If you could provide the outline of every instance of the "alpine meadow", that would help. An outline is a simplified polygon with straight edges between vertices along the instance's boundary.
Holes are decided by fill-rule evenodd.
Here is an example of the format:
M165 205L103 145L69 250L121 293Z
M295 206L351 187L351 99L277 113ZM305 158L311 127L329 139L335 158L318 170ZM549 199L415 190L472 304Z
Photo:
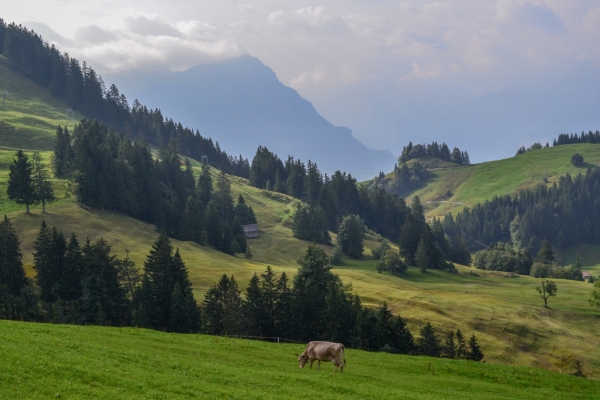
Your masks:
M327 398L488 399L598 399L600 388L600 131L557 133L547 143L515 144L512 158L475 163L477 149L445 141L422 143L418 136L408 139L394 166L371 179L361 181L346 170L321 170L314 159L299 159L282 138L235 155L220 147L218 134L204 135L202 126L186 126L150 104L130 99L83 60L68 55L49 29L47 39L28 27L0 19L0 343L0 398L295 398L302 396ZM302 353L313 340L342 346L343 373L336 373L332 354ZM291 122L281 117L277 130ZM219 63L211 63L211 74L218 72ZM289 154L276 154L273 149L285 148ZM212 91L227 91L213 82Z

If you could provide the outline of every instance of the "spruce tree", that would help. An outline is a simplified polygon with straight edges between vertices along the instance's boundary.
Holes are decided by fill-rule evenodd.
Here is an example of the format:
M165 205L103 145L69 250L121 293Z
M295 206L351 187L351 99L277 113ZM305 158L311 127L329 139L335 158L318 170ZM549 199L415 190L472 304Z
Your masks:
M150 322L152 327L173 330L180 332L196 332L200 322L199 312L192 295L191 286L187 270L177 248L174 253L170 240L163 232L152 247L144 265L144 270L156 309L154 314L155 320ZM171 317L171 310L184 314ZM177 294L178 298L173 301L172 297L173 293ZM175 291L176 285L180 287ZM142 303L141 307L147 309ZM146 296L149 301L150 296Z
M427 249L427 245L423 239L421 239L418 245L415 257L415 259L417 266L422 273L425 273L430 266L430 260Z
M441 348L441 356L445 358L449 358L452 359L457 358L456 355L457 351L456 346L454 339L454 331L450 330L446 335L445 340Z
M473 332L473 334L469 341L469 348L467 358L468 359L472 361L480 361L483 359L484 355L480 348L480 347L477 342L477 340L474 334Z
M393 321L393 315L389 309L386 302L384 301L383 305L377 309L377 321L376 330L379 340L380 346L383 347L384 351L392 352L396 352L396 349L393 348L393 329L392 325Z
M275 332L275 310L278 299L277 282L276 276L269 264L264 274L261 274L261 278L260 289L262 294L264 311L264 317L263 328L265 335L272 336Z
M223 310L223 329L225 334L232 335L238 335L246 332L247 322L244 313L244 303L240 295L240 291L237 283L233 275L229 280L229 285L223 296L223 301L224 305Z
M39 151L35 151L32 156L32 177L36 196L38 201L42 202L42 212L46 214L46 204L54 202L56 200L52 184L49 180L50 174L46 166L43 162Z
M93 245L88 240L82 250L82 256L84 268L83 291L83 298L85 305L85 311L82 315L85 322L103 325L122 325L129 322L127 298L125 292L119 282L116 256L111 255L111 248L104 238L99 238Z
M392 347L396 349L398 354L411 354L415 352L415 347L414 338L407 326L405 321L398 315L394 320L392 327L393 335Z
M218 174L215 195L215 204L222 222L225 226L231 223L233 216L233 209L234 209L231 191L231 185L227 175L223 170Z
M203 326L202 330L207 333L215 335L220 335L223 331L224 301L223 302L224 291L229 287L229 278L224 274L220 280L219 283L210 288L205 295L202 305L202 320Z
M185 208L181 218L181 222L179 232L180 239L186 241L193 241L200 244L205 244L202 242L205 237L203 216L195 199L191 196L189 196L186 202Z
M300 266L293 280L293 288L296 308L296 320L299 326L301 339L308 340L312 337L319 334L320 330L323 325L322 317L322 311L326 309L326 303L325 299L328 289L328 285L334 278L331 268L329 264L329 259L323 248L315 244L311 244L307 249L303 257L297 261Z
M10 169L7 190L8 198L20 204L26 204L26 213L30 215L30 205L37 204L38 198L32 177L33 171L32 164L22 150L18 150L16 154L17 158L13 160Z
M342 251L352 258L357 259L361 259L364 248L363 243L365 231L366 229L363 221L356 215L350 215L345 217L340 225L337 238L337 244L342 247Z
M16 232L6 214L3 220L0 224L0 318L16 319L17 315L17 306L18 300L26 286L28 281L23 266L19 240Z
M261 290L259 277L254 273L246 290L245 314L248 321L248 327L251 335L259 335L261 336L265 334L264 329L266 315L263 299L263 294Z
M547 238L544 238L540 249L537 255L538 261L544 264L549 264L553 262L555 260L554 253L552 246L548 240Z
M276 282L274 311L273 314L275 334L284 337L290 338L298 336L295 329L294 308L294 296L291 288L288 284L288 279L286 273L283 271Z
M206 218L205 220L207 244L212 246L218 250L223 250L223 227L216 208L212 200L208 205L206 212Z
M212 196L213 188L212 178L210 172L210 168L207 164L202 164L201 173L199 178L197 187L198 197L202 207L206 207L210 201Z
M36 272L36 281L40 291L40 297L43 302L52 303L56 300L54 290L56 281L57 281L55 272L56 268L52 254L52 232L43 219L39 231L33 246L34 251L33 255L34 261L33 268Z
M466 359L468 355L466 344L464 337L461 332L460 329L457 329L456 334L456 345L455 358L460 359Z
M440 349L439 340L436 335L435 329L431 326L430 322L426 322L428 323L421 329L421 336L419 340L418 347L419 354L434 357L440 357Z

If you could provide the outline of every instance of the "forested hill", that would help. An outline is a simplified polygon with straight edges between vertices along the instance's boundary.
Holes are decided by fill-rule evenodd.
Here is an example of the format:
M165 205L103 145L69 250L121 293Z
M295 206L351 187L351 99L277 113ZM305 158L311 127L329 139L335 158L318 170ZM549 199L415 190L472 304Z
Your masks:
M224 151L210 138L204 137L198 132L183 126L169 118L165 117L159 109L149 109L135 100L132 105L114 84L107 89L102 79L85 61L82 63L44 41L41 36L20 25L6 23L0 18L0 54L7 58L11 69L24 75L38 84L48 89L53 96L64 101L71 109L90 118L96 118L133 139L139 139L156 146L165 146L172 142L176 144L179 153L198 160L204 155L208 156L211 164L231 174L247 177L249 173L249 161L241 156L233 157Z

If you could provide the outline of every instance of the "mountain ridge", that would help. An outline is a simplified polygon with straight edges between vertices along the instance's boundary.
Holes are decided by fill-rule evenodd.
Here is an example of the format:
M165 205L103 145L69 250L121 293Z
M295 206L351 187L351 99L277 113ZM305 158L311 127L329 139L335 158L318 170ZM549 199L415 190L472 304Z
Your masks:
M199 130L202 135L211 137L232 154L241 154L251 159L258 145L265 146L283 158L289 155L304 161L311 160L317 163L323 172L331 173L337 170L348 172L361 179L366 179L393 166L396 158L387 150L372 150L353 137L350 128L334 126L321 116L311 102L301 97L295 89L286 86L277 79L275 72L255 57L244 56L214 64L197 65L181 72L161 72L151 73L128 84L131 74L108 75L107 79L113 80L129 98L136 98L143 103L159 108L167 115ZM140 80L153 81L144 85Z

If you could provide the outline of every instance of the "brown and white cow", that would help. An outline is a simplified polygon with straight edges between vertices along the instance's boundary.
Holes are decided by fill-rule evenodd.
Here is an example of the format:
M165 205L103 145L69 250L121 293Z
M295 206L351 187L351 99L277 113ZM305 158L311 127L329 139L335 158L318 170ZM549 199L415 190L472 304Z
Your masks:
M307 362L310 362L310 368L312 368L313 363L316 359L318 362L318 368L320 371L320 361L327 362L331 361L336 367L335 371L336 373L339 367L342 374L346 363L344 355L345 348L343 344L323 341L310 341L308 344L303 353L299 355L295 354L298 359L300 368L304 368Z

